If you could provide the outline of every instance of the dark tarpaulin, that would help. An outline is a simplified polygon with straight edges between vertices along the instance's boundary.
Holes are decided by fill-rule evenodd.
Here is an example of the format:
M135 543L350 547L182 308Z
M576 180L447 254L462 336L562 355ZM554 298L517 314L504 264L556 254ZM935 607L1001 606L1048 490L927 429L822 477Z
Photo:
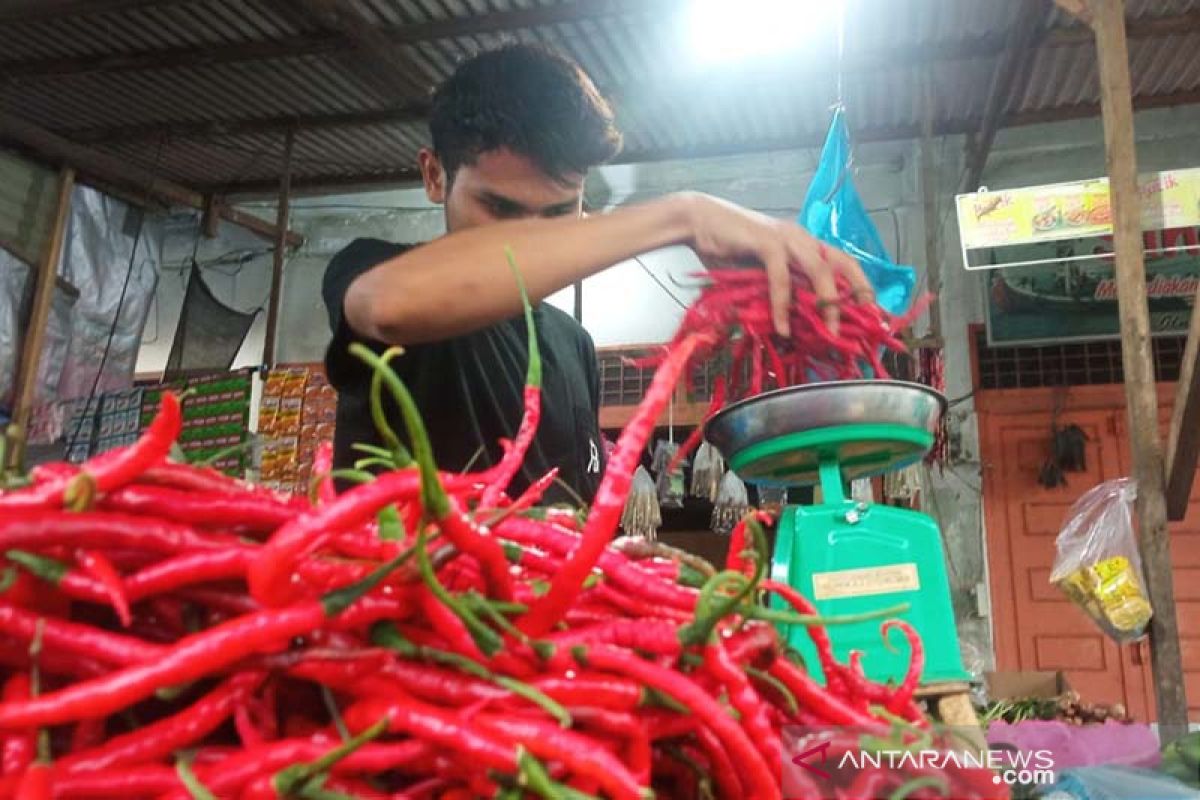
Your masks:
M229 371L258 312L244 313L228 307L215 297L194 264L190 272L186 294L165 371L165 380L181 373L200 371Z

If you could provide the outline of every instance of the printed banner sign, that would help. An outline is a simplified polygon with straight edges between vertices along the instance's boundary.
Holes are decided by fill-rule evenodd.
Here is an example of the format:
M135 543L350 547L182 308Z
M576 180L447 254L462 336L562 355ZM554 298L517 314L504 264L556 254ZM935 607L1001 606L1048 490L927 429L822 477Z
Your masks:
M1091 180L958 195L956 201L960 236L964 251L1023 244L1108 235L1112 234L1112 217L1107 177ZM1143 231L1200 226L1200 167L1139 176ZM1013 263L1016 259L1005 256L1004 263ZM1004 264L992 264L981 268L996 267Z

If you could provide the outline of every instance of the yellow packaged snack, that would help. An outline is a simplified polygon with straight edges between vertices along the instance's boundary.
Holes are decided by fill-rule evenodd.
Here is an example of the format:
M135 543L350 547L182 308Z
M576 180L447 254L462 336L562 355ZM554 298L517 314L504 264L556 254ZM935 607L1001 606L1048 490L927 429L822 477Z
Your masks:
M1057 553L1050 579L1110 637L1121 643L1132 641L1143 636L1153 612L1146 591L1130 510L1136 495L1136 485L1131 479L1123 478L1102 484L1085 493L1072 507L1056 540Z

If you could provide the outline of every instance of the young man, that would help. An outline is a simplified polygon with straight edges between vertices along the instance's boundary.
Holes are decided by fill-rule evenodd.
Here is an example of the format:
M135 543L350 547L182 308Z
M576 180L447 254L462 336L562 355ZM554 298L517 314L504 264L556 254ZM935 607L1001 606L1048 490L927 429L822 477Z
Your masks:
M787 336L788 264L801 266L826 304L828 324L837 325L835 271L848 276L857 292L871 289L854 260L817 242L799 227L701 194L677 194L603 215L583 217L582 202L585 174L618 153L621 141L611 111L586 74L569 59L536 47L512 44L465 61L435 94L431 116L432 148L420 151L420 166L428 199L445 207L447 235L420 247L357 239L330 261L322 289L334 336L326 355L327 374L339 393L334 465L347 467L358 457L352 443L379 443L369 411L370 372L346 352L351 341L362 341L377 349L402 344L406 352L393 363L421 408L440 468L453 471L495 463L500 454L499 439L513 437L523 412L522 390L528 353L519 293L504 253L512 249L533 302L544 369L541 425L522 471L509 489L514 495L553 466L575 494L590 502L604 463L598 421L598 380L594 347L589 336L571 317L540 300L633 255L669 245L689 245L705 263L745 262L768 270L777 331ZM569 493L556 492L549 500L569 499Z

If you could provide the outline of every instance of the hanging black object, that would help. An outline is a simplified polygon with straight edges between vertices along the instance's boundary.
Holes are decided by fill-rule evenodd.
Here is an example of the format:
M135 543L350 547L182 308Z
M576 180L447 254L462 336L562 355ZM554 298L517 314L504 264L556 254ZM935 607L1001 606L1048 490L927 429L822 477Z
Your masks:
M257 314L240 312L227 306L215 297L201 275L199 269L193 263L179 321L166 367L164 379L168 379L181 373L200 371L226 371L231 367Z
M1089 438L1082 429L1073 424L1060 429L1055 422L1052 426L1051 447L1051 457L1044 464L1039 474L1039 484L1046 488L1055 488L1067 485L1066 472L1086 472L1086 444Z

